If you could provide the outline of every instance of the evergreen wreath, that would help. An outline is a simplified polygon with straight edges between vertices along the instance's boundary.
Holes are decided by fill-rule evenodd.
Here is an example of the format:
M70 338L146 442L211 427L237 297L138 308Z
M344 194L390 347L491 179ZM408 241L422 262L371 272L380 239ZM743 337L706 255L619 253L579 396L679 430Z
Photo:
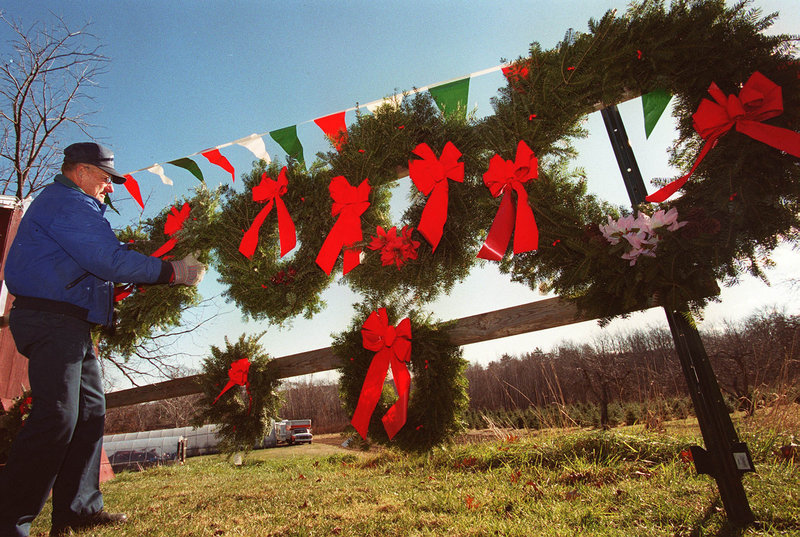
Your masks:
M199 410L194 419L194 425L198 427L207 424L219 424L220 450L230 455L239 452L247 452L260 444L269 432L270 423L277 415L281 402L277 389L281 383L270 366L271 359L258 342L263 334L248 336L243 334L233 345L226 337L224 350L212 345L211 354L204 359L202 374L198 377L203 396L198 403ZM249 368L246 375L248 385L234 385L223 393L230 380L229 372L234 363L244 359L249 360Z
M280 258L279 232L275 208L269 214L259 233L257 248L250 259L238 251L243 234L265 205L252 200L253 187L259 184L263 175L274 179L278 178L281 168L277 163L267 164L263 160L254 162L254 167L249 174L243 177L245 188L241 193L226 188L221 215L212 231L220 282L227 285L224 295L235 303L245 315L257 320L265 319L278 325L300 314L310 318L324 307L321 294L333 279L333 274L327 275L315 264L315 257L325 237L319 230L332 224L327 188L330 175L328 171L312 168L309 172L292 162L287 168L288 190L283 198L297 231L298 246L284 258Z
M382 417L398 397L390 385L385 384L381 398L370 419L369 437L379 443L393 446L405 451L425 451L450 439L453 434L463 429L463 417L468 407L467 383L464 373L468 363L463 357L461 347L451 344L447 331L449 323L437 323L413 310L409 315L412 328L411 355L408 367L412 377L406 424L390 441L381 421ZM356 407L367 371L375 353L364 348L361 333L362 326L370 311L369 307L360 304L359 311L348 330L335 336L332 348L343 364L340 370L340 391L346 411L352 415ZM389 319L396 324L400 319L396 307L388 307Z
M180 325L183 311L199 303L200 296L195 286L144 285L140 286L129 285L125 290L131 294L115 303L113 330L104 330L98 337L98 346L100 357L120 356L126 361L137 352L136 346L161 331L166 331ZM156 216L135 227L129 226L116 233L120 241L128 244L131 249L147 255L154 253L172 238L176 241L174 247L164 254L162 259L180 259L192 253L203 263L210 264L212 245L210 231L218 213L219 192L200 186L192 197L186 198L177 203L175 210L188 204L188 216L177 231L169 237L165 232L167 219L173 209L166 209Z

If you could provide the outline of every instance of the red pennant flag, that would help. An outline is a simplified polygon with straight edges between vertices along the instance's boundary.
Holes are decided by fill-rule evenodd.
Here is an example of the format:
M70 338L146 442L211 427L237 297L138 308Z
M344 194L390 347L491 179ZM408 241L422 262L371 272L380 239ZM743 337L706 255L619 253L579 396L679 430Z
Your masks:
M228 371L229 380L223 389L212 403L212 405L218 401L222 395L235 385L245 386L248 394L249 400L248 414L249 414L252 406L252 396L250 392L250 387L248 377L249 370L251 363L247 358L243 358L232 363Z
M370 189L368 179L364 179L358 187L352 187L344 176L337 176L332 178L328 189L334 202L332 208L332 216L340 215L325 240L316 259L316 263L330 276L340 251L344 249L344 263L343 274L346 274L360 263L361 250L351 247L356 243L362 240L361 216L370 205L368 200Z
M200 153L210 162L222 168L227 171L231 174L232 182L235 182L235 172L234 168L226 157L222 155L218 149L213 149Z
M417 228L422 235L432 245L432 251L436 250L442 235L444 225L447 219L449 186L448 179L463 183L464 173L464 163L457 160L462 156L460 152L453 143L448 140L439 159L427 144L421 143L411 152L421 159L409 161L409 174L416 187L425 195L429 197Z
M281 258L296 246L296 228L282 197L288 190L287 168L285 165L281 170L277 180L273 180L263 173L260 184L254 187L252 193L253 201L266 204L256 217L248 230L245 232L238 250L249 259L256 250L260 228L274 205L278 216L279 239L281 246Z
M666 200L686 183L703 159L716 144L719 138L735 126L737 131L765 144L800 158L800 133L763 123L763 121L783 114L782 88L756 70L742 87L738 96L724 94L713 81L708 91L716 102L704 98L693 116L694 128L706 142L688 174L683 176L668 184L645 198L650 202L661 202Z
M398 393L398 399L381 419L390 441L406 423L410 386L410 374L407 367L411 354L411 324L409 318L405 318L395 327L389 324L386 309L382 308L376 312L372 312L364 323L361 331L362 335L363 347L376 353L368 369L351 423L361 436L366 439L371 416L380 398L386 374L391 366L394 383Z
M514 235L513 252L517 254L538 249L538 228L531 208L528 201L528 195L523 184L531 179L538 179L538 161L533 152L524 141L519 141L515 161L507 161L495 154L490 161L489 170L483 174L484 182L494 197L503 196L501 203L486 240L478 255L479 258L498 261L502 259L513 231ZM517 193L516 211L511 196L511 190Z
M129 174L124 175L126 180L124 185L127 190L133 198L140 206L143 211L144 206L139 187L138 182Z
M334 144L337 150L340 150L347 141L347 130L345 122L345 111L340 112L313 120L323 131L326 135Z

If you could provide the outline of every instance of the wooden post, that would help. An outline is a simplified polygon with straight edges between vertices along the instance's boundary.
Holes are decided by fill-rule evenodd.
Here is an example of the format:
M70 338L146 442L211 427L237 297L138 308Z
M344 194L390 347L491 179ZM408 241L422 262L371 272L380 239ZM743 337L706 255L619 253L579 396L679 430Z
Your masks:
M692 450L698 473L708 473L716 480L724 508L730 521L740 525L748 525L755 521L742 484L742 474L747 471L753 471L752 460L746 445L740 442L725 405L717 381L698 331L691 321L684 316L689 313L665 309L667 318L688 388L697 416L706 449L697 448ZM639 204L644 202L647 192L620 115L616 105L601 109L601 113L634 210Z

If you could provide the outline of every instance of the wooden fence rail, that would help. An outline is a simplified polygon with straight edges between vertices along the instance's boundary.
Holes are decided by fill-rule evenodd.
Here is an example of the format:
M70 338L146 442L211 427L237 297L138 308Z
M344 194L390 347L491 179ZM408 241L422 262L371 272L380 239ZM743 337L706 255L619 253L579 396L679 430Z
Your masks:
M574 305L567 301L557 297L457 319L449 330L450 340L458 346L567 325L593 319L581 314ZM107 407L112 408L200 393L200 387L196 381L199 376L195 375L109 393L106 396ZM276 358L271 363L277 370L279 379L337 369L341 364L339 358L328 347Z

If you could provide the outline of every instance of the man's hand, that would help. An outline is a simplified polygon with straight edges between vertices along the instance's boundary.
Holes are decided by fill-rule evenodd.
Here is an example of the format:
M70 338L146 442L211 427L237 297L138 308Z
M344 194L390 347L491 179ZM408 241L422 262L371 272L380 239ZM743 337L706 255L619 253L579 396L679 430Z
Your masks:
M203 278L206 272L206 266L199 262L192 253L181 260L171 262L174 272L174 278L172 282L173 285L190 285L194 286L198 285Z

